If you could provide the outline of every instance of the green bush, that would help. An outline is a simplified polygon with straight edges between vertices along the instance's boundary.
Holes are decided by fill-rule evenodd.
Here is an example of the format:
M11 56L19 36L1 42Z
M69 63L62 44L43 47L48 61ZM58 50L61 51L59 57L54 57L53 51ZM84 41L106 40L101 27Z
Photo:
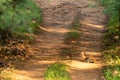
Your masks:
M40 8L36 5L34 1L30 0L0 0L0 38L1 42L6 42L6 40L12 37L14 37L14 34L22 34L27 33L32 34L42 20L41 16L41 12ZM18 2L19 2L19 4L15 3L13 3L13 1Z
M67 66L61 63L57 63L59 62L52 64L54 65L49 66L45 74L45 80L71 80L66 69L68 69L65 67Z
M109 66L104 69L104 75L106 75L105 78L105 80L120 80L120 65L116 65L118 66Z
M105 9L104 11L108 17L108 21L106 27L107 27L107 31L106 31L105 35L104 39L105 38L104 42L105 44L105 50L103 55L103 59L105 60L106 67L104 69L104 75L106 80L120 80L120 52L119 54L120 50L120 46L119 48L120 42L120 1L118 0L102 0L102 4L104 5Z
M109 18L108 20L107 27L107 31L105 35L105 40L106 38L105 43L105 44L108 49L113 48L113 45L115 47L119 45L120 41L120 1L118 0L102 0L103 6L104 4L105 10L104 11Z

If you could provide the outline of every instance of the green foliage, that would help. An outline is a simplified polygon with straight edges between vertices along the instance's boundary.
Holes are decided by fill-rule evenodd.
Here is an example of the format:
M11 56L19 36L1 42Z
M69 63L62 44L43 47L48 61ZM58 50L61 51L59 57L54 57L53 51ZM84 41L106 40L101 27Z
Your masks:
M102 0L102 4L104 5L105 9L104 11L108 17L107 28L107 30L105 34L105 39L104 41L105 45L104 58L103 56L106 66L104 70L104 75L106 80L120 80L120 52L119 54L120 50L120 46L119 48L120 42L120 1L118 0Z
M120 65L120 56L119 51L120 53L120 47L115 47L117 48L114 48L110 50L105 50L104 53L104 59L108 61L106 61L107 64L112 66L115 65Z
M67 70L66 65L65 65L61 63L57 63L59 62L52 64L54 65L49 66L45 74L45 79L48 80L71 80L68 74Z
M41 14L40 15L41 11L37 5L31 0L0 0L0 22L1 20L0 25L0 39L3 43L4 40L6 43L6 39L8 39L15 36L13 35L15 34L22 34L27 33L32 34L37 27L40 22L42 21ZM19 4L13 3L13 1L15 2L19 2Z
M105 8L104 12L106 13L109 18L108 21L107 27L107 31L105 35L105 40L106 38L105 42L105 46L106 45L108 49L113 48L112 46L116 47L117 46L118 46L120 42L120 37L119 39L120 35L120 1L118 0L102 0L102 2Z
M71 31L73 32L69 32L68 35L68 39L73 39L71 40L77 39L81 36L80 35L77 31Z
M104 69L104 75L106 80L120 80L120 56L119 51L120 53L120 47L115 47L117 48L112 48L114 49L104 51L104 59L106 67Z
M79 16L76 16L76 17L73 22L72 25L71 29L72 31L68 33L68 39L73 40L78 39L80 36L79 32L78 31L78 30L80 26L80 21Z
M106 80L120 80L120 66L119 65L117 66L109 66L104 69L104 73L105 77Z

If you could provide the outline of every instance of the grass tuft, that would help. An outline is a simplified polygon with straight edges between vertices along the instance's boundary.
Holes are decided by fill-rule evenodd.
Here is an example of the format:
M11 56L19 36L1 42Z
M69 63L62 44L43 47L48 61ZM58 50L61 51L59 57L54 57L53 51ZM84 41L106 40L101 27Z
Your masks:
M58 63L55 63L48 67L48 68L45 74L45 80L71 80L67 71L67 68L65 64L57 62Z
M77 31L71 31L73 32L69 32L68 35L68 39L72 40L77 39L81 36L80 35Z

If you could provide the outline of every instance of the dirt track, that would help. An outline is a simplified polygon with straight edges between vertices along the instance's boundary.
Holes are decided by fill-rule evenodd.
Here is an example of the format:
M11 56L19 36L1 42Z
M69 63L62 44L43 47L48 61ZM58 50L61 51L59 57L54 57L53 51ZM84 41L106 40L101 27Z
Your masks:
M103 47L102 43L102 39L104 27L105 16L102 12L103 8L97 2L93 0L35 0L42 10L44 22L43 21L43 26L41 26L42 31L43 30L41 34L41 32L35 37L36 41L32 46L34 51L33 52L32 56L34 56L31 59L24 62L22 62L18 64L16 64L20 66L16 66L16 76L17 74L19 80L44 80L44 73L48 66L53 63L59 60L59 55L57 55L61 52L61 48L66 47L68 46L64 44L65 37L66 39L67 34L70 30L71 25L76 17L77 16L79 16L81 25L79 28L79 29L81 36L80 41L77 42L80 44L79 48L86 53L84 54L90 56L91 54L95 58L100 59L94 63L85 63L80 61L78 56L77 60L76 58L67 63L70 67L70 73L72 80L102 80L102 74L101 55L102 47Z

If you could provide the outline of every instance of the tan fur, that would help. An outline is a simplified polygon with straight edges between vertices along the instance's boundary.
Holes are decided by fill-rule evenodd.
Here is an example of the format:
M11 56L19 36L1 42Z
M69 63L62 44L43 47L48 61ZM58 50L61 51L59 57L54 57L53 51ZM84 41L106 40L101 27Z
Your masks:
M96 63L96 58L95 57L90 55L88 56L85 55L85 52L82 51L80 54L80 60L84 62L95 63Z

